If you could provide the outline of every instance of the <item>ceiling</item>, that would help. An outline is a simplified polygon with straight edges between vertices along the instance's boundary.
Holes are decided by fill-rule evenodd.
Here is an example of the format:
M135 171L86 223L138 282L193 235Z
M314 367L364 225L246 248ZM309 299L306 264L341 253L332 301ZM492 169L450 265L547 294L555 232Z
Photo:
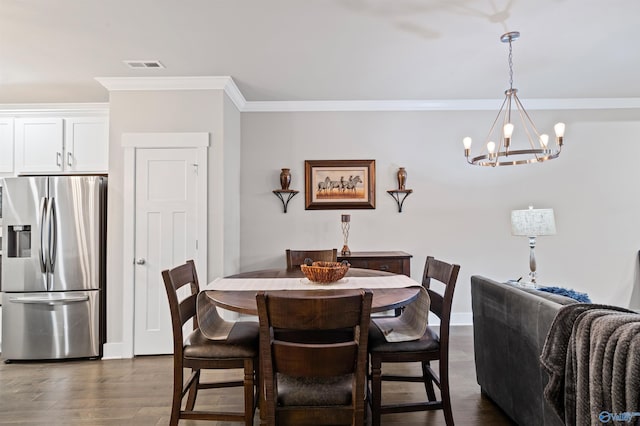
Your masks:
M500 42L500 35L508 31L521 31L521 38L513 43L514 85L522 98L562 99L571 98L640 98L640 37L637 30L640 3L634 0L370 0L0 0L0 103L107 102L108 92L95 77L231 76L247 101L290 101L498 99L508 87L508 45ZM123 60L159 60L166 68L135 70L127 68Z

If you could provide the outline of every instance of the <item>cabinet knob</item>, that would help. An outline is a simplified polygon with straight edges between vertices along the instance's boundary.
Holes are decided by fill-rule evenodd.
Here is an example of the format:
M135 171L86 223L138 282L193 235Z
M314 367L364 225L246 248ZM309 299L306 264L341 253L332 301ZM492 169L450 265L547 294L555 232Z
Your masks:
M388 265L381 265L379 269L382 271L388 271L390 269Z
M138 265L144 265L146 262L147 261L143 258L140 258L136 259L135 263Z

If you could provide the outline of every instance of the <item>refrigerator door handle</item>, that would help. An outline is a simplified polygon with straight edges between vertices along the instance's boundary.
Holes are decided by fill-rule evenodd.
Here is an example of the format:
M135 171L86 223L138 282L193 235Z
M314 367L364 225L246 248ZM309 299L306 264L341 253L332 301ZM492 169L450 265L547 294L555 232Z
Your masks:
M40 203L40 240L39 257L41 270L42 274L47 272L47 262L45 250L45 247L49 247L45 244L47 239L45 236L46 222L47 198L42 196Z
M58 305L63 305L72 303L85 302L89 300L89 296L84 295L82 296L68 296L66 297L53 299L45 297L10 297L9 301L13 303L30 304L43 304L51 306Z
M55 198L51 196L50 201L48 206L49 210L48 218L49 222L48 226L50 231L49 238L49 270L52 274L55 269L55 265L57 254L57 232L56 207Z

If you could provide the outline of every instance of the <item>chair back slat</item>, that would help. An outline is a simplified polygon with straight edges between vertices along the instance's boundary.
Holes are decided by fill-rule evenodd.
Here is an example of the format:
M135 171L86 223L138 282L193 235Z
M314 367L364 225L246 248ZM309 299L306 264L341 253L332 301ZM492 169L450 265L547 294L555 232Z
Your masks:
M358 347L356 342L348 342L322 345L314 344L292 344L288 342L273 341L273 356L274 370L280 373L296 377L324 377L337 376L354 373L354 367L357 361Z
M196 312L197 314L197 293L190 295L179 303L180 320L183 326L188 320L193 319L194 331L198 326Z
M314 261L320 261L337 262L337 249L315 250L296 250L286 249L285 254L286 254L287 268L289 270L299 268L300 265L303 264L306 258L310 258Z
M301 291L288 291L274 298L267 298L270 324L275 328L297 330L326 330L352 327L360 323L361 311L362 294L358 289L348 293L332 290L320 291L323 297L317 297L309 298L307 292ZM290 302L295 298L295 303Z
M430 311L436 315L436 316L442 320L443 315L444 299L442 295L428 288L427 292L430 298Z

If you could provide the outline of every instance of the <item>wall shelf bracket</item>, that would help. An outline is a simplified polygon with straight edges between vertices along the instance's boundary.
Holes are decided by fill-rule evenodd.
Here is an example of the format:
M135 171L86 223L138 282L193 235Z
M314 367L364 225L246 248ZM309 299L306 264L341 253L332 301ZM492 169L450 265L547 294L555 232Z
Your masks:
M281 201L283 205L284 213L287 213L287 209L289 201L297 194L300 192L296 190L287 190L277 189L272 191Z
M407 189L403 190L388 190L387 193L389 193L395 200L398 206L398 212L402 212L402 210L403 204L408 195L409 195L414 191L411 189Z

